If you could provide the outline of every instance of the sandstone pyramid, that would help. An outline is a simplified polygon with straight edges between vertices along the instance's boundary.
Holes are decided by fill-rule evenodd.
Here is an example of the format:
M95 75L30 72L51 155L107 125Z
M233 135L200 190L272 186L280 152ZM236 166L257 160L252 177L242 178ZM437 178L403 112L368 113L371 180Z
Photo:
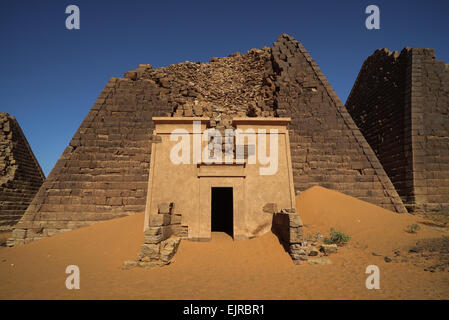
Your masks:
M23 215L34 196L45 179L44 175L18 123L15 118L6 113L0 113L0 231L4 231L11 230Z
M392 52L387 49L379 49L364 62L347 102L346 107L375 152L406 206L413 212L449 210L449 65L435 59L434 49L406 48L399 52Z
M327 188L333 189L397 212L406 212L402 202L374 153L370 147L340 100L318 66L302 45L288 35L281 35L272 48L273 69L275 76L275 104L278 115L282 117L287 116L292 118L290 138L295 184L295 189L304 190L314 185L320 185Z
M253 49L244 54L236 53L224 58L212 58L209 63L186 62L155 69L148 65L140 65L137 69L126 73L124 78L111 78L38 193L14 232L15 242L19 244L104 220L143 211L145 207L153 128L152 116L187 117L210 117L212 126L222 130L232 126L232 117L291 117L290 136L295 190L299 192L316 184L340 191L397 212L406 211L397 193L372 150L318 67L302 45L288 35L281 35L271 48Z

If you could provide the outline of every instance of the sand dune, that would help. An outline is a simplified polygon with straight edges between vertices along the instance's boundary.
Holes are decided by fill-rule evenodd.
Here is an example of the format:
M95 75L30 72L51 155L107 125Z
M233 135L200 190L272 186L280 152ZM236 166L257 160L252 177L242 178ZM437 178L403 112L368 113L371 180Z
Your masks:
M372 256L373 251L386 256L396 249L404 250L419 238L442 237L445 233L423 225L416 236L402 231L407 225L421 221L419 217L406 214L399 215L375 206L324 188L313 187L297 197L297 207L305 224L305 232L312 234L318 232L326 235L332 226L353 236L351 242L330 257L332 265L315 266L306 264L295 266L274 235L269 233L259 238L235 242L226 234L214 232L212 241L207 243L182 241L174 263L164 268L121 270L123 261L135 258L143 241L142 229L143 214L103 222L15 248L0 248L0 299L248 299L449 299L449 281L447 272L425 272L421 266L410 263L385 263L383 256ZM365 267L371 264L377 264L381 271L381 290L367 290L365 286ZM78 265L81 273L81 290L67 290L65 286L65 267L72 264Z
M404 231L408 225L424 220L416 215L406 214L394 214L390 211L335 191L316 186L309 189L296 197L296 206L303 220L307 225L308 232L329 232L330 226L351 235L352 239L351 244L369 248L374 251L380 251L391 252L391 250L408 245L413 241L419 239L438 235L434 229L421 226L421 230L416 234L411 234Z

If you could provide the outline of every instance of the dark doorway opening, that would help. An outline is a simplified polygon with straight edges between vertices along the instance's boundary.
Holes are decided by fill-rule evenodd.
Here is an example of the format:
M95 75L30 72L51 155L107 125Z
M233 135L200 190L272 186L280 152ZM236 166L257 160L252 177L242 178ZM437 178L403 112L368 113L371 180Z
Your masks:
M211 212L211 231L217 231L224 232L233 237L233 188L224 188L212 187Z

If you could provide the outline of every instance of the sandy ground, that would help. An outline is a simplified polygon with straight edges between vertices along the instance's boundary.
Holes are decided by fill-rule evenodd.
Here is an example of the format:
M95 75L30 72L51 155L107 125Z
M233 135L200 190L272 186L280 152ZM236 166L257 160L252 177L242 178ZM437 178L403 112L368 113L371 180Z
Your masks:
M297 197L297 207L305 224L306 234L321 233L326 236L331 226L351 235L351 242L329 257L333 264L327 265L294 265L273 234L269 233L259 238L235 242L226 234L214 232L212 241L207 243L182 241L174 263L162 268L121 270L124 260L134 259L143 241L142 226L143 214L103 222L15 248L0 248L0 299L449 299L449 272L427 272L415 260L407 262L384 262L384 256L394 256L393 251L398 250L405 252L420 239L440 237L449 235L446 231L421 224L421 229L416 235L404 232L407 225L421 222L422 218L406 214L399 215L334 191L315 186ZM65 267L73 264L80 267L81 290L67 290L65 286ZM380 290L367 290L365 286L365 268L373 264L380 268Z

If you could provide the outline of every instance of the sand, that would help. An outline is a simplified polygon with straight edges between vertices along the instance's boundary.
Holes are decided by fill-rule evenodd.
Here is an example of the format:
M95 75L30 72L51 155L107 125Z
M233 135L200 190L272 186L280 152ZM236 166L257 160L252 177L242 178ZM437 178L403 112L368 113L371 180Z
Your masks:
M337 253L329 256L332 265L294 265L276 237L270 232L258 238L244 241L234 241L225 233L214 233L211 243L182 241L174 263L162 268L121 270L124 260L134 259L143 241L142 226L144 217L143 213L103 222L14 248L0 248L0 299L449 299L449 272L425 272L422 265L409 262L384 262L384 255L393 255L393 251L398 249L404 252L419 239L447 236L447 230L438 229L421 224L423 218L407 214L397 214L337 192L318 187L314 187L297 196L297 207L305 224L305 232L309 234L320 233L327 235L331 226L352 236L352 240ZM377 265L381 271L380 290L369 290L365 288L366 267L372 264ZM73 264L80 267L80 290L67 290L65 286L65 268ZM416 234L405 233L404 228L413 223L419 223L421 230ZM373 256L373 251L381 256Z

